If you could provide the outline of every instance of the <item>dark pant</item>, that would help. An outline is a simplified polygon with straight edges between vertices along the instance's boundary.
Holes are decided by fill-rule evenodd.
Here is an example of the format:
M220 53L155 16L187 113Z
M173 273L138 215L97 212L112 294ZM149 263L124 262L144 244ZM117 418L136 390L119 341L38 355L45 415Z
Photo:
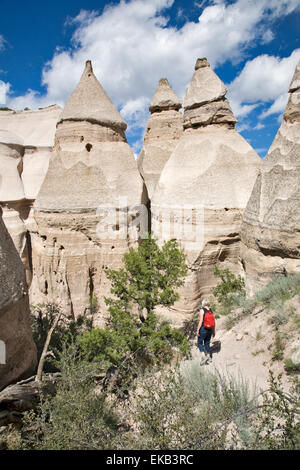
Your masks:
M205 352L206 354L210 354L210 342L212 335L212 330L205 329L204 326L201 326L199 333L198 340L198 345L200 352Z

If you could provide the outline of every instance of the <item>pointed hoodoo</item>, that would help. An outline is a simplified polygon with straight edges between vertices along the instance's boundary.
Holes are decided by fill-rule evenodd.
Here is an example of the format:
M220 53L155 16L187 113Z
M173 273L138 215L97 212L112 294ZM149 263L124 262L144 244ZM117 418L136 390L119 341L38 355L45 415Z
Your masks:
M162 77L159 81L158 86L154 94L149 107L151 114L147 123L143 147L140 155L138 159L138 166L145 182L150 200L162 170L165 164L168 160L178 141L183 131L183 118L179 110L182 106L180 100L171 88L167 79Z
M246 274L246 286L250 293L268 282L277 275L299 272L300 266L300 131L300 61L299 61L289 88L290 96L283 117L283 121L271 146L256 181L250 198L243 216L242 234L242 250L241 255Z
M149 110L151 113L164 111L165 110L171 110L173 109L178 111L182 106L180 100L170 86L167 78L160 78L158 86L154 94L149 107Z
M46 177L35 203L35 218L39 229L33 238L34 278L31 290L33 299L39 302L44 300L55 301L60 299L73 315L79 315L89 308L91 300L97 297L101 308L105 311L103 302L104 296L109 294L109 284L103 270L108 267L117 267L121 265L123 255L129 247L137 242L139 235L138 212L144 199L144 185L131 149L127 143L125 135L126 124L93 73L91 63L87 61L85 69L79 83L70 97L63 111L57 127L54 150Z
M183 289L178 307L182 311L193 311L197 306L202 296L211 293L211 287L217 282L213 274L215 264L228 268L235 273L241 271L238 263L239 239L242 212L245 208L260 166L260 159L252 148L235 129L236 119L225 96L227 90L223 83L210 67L206 59L197 59L195 71L184 98L184 114L183 123L184 131L163 170L153 196L151 205L152 215L152 228L155 236L161 241L171 238L178 238L188 254L190 270L186 285Z
M195 72L186 92L184 99L184 128L189 128L213 124L223 124L234 125L237 121L232 112L229 102L225 97L227 89L220 79L211 68L206 58L198 59L195 66Z
M73 120L86 121L123 130L126 131L127 125L116 108L95 76L93 70L91 61L89 59L86 63L84 71L78 84L68 100L63 110L59 123L69 120Z

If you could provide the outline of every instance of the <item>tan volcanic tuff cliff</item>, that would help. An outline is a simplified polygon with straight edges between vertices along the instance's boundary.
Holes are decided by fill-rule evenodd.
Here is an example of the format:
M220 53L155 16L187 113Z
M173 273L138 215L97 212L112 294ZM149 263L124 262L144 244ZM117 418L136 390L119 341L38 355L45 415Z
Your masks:
M29 110L19 111L0 111L0 169L2 185L0 189L0 204L3 208L3 220L12 238L25 266L28 285L30 285L32 273L31 266L30 242L28 236L28 230L33 223L32 214L32 205L37 195L47 171L53 144L57 120L61 113L62 109L56 105L34 111Z
M126 124L93 73L91 62L87 61L85 69L79 83L66 104L57 127L54 149L47 174L34 205L34 214L38 229L32 234L33 280L31 288L32 303L46 300L56 302L60 300L66 309L76 317L85 312L96 295L103 314L105 310L103 296L109 294L109 284L104 272L106 267L120 267L123 253L138 242L139 234L138 222L142 203L147 203L145 195L146 191L131 149L127 143L125 135Z
M190 270L179 301L175 308L184 312L192 312L197 306L202 296L209 293L217 281L213 274L215 264L221 264L222 268L228 267L234 273L240 272L241 268L238 262L239 257L241 216L251 193L260 165L260 159L254 150L234 128L236 121L226 97L226 87L210 67L206 59L197 59L195 71L184 98L184 132L164 168L162 172L152 200L152 229L154 234L160 241L176 237L187 252Z
M2 220L1 207L0 209L0 390L9 384L21 379L29 376L34 373L37 359L36 354L36 348L33 341L30 325L28 292L25 277L24 267L21 261L10 236Z
M290 94L281 125L271 146L257 178L250 198L243 216L241 258L245 268L247 288L250 294L258 287L267 283L276 275L281 274L299 272L300 266L300 60L289 88Z
M23 158L24 152L23 141L17 136L9 131L0 129L0 205L3 209L3 220L11 236L17 250L26 268L27 279L30 283L31 272L29 266L29 257L27 237L27 229L24 221L28 218L29 208L29 204L25 197L24 186L21 177L23 166Z
M167 79L161 78L149 107L151 114L147 123L143 147L138 160L138 167L144 179L147 189L149 198L151 199L156 185L162 170L164 166L178 142L183 130L183 117L179 110L181 107L181 102L171 88Z
M56 130L56 126L61 114L62 110L58 105L53 105L46 108L35 110L13 111L0 111L0 129L6 130L17 135L22 142L24 150L21 178L23 182L25 195L26 199L33 201L36 197L43 181L47 171L52 148L54 144L54 138Z

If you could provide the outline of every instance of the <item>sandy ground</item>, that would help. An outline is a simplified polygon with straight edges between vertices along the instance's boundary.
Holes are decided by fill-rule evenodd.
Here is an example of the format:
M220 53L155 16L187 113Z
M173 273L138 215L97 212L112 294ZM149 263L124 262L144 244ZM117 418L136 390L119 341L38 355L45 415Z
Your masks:
M255 386L258 392L268 389L269 370L271 369L276 375L284 371L282 362L272 360L272 350L274 347L274 336L271 331L272 327L268 326L263 311L260 314L247 317L231 330L227 331L225 327L226 317L216 321L216 336L211 340L212 362L203 366L208 370L212 370L216 369L222 373L233 375L236 377L242 376L251 386ZM192 350L192 358L195 359L201 357L195 340ZM288 378L284 373L283 378L283 384L288 387Z

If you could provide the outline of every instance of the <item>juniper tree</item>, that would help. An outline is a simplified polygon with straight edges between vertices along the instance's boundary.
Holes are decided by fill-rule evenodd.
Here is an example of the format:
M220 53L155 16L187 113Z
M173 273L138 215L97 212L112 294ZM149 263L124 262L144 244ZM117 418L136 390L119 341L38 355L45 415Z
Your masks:
M97 328L81 337L79 342L84 355L88 360L105 360L114 366L118 366L124 363L124 358L138 355L140 361L143 365L170 361L174 353L174 346L184 355L190 350L188 340L180 330L173 328L165 321L160 321L153 311L158 305L171 306L179 297L176 289L182 285L187 272L186 257L183 250L179 249L176 239L167 242L160 248L155 239L150 236L135 249L131 249L123 256L124 266L118 270L108 269L106 273L111 282L111 292L114 297L104 298L108 307L109 316L106 326L101 329ZM148 312L145 318L141 313L144 309ZM126 363L132 367L133 362L126 359Z
M106 298L106 304L122 307L127 311L132 304L136 304L141 312L145 308L148 314L154 310L156 306L171 306L179 299L178 288L183 285L185 277L187 273L186 256L183 250L179 249L177 241L173 239L164 243L161 249L154 238L149 235L147 239L143 240L137 249L132 248L124 256L124 266L118 270L109 269L105 272L111 283L111 293L118 299Z

